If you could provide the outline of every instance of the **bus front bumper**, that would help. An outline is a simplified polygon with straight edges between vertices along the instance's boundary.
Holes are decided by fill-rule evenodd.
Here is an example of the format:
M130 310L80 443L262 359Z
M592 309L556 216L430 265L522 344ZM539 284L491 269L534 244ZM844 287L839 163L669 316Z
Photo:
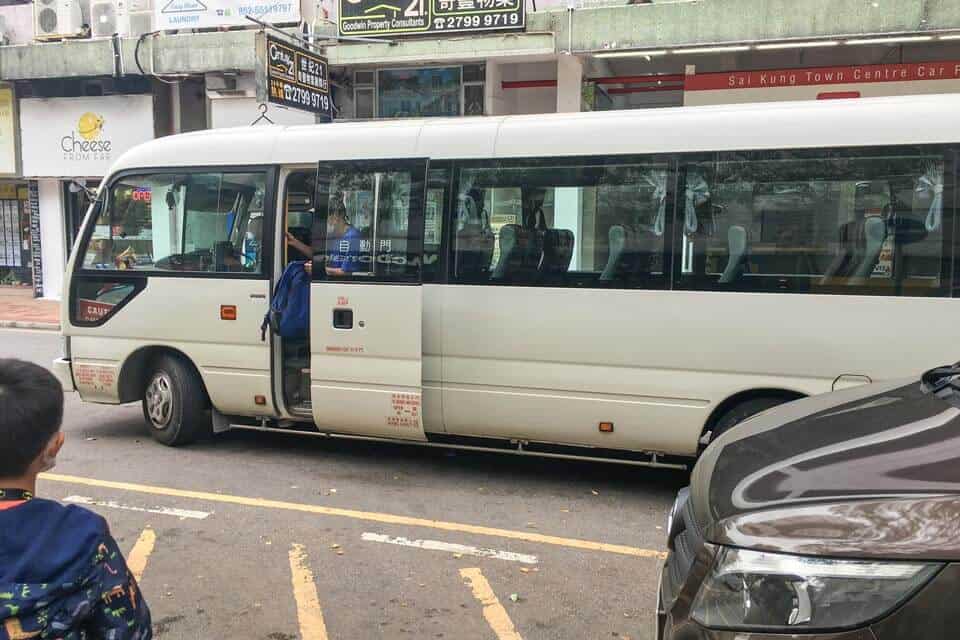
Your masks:
M52 372L56 378L60 381L64 392L75 392L75 388L72 375L71 363L70 359L61 357L53 361Z

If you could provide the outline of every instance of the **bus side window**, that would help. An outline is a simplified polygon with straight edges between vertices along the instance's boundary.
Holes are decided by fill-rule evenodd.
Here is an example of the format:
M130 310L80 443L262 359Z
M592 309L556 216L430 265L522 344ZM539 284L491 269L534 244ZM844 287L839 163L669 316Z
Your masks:
M943 255L943 159L942 152L910 148L894 153L865 150L789 151L717 154L713 160L688 163L685 167L686 185L680 287L685 288L904 295L906 291L928 295L944 292Z
M428 182L424 207L424 222L422 280L425 283L435 282L439 276L441 249L443 238L443 228L444 212L448 206L450 187L450 175L451 171L447 168L440 168L430 167L427 177Z
M226 273L262 273L262 223L265 177L263 173L163 173L123 177L112 184L89 241L82 251L84 269Z
M572 160L565 158L544 158L519 161L504 161L460 168L456 194L451 280L461 283L562 287L660 288L665 286L664 255L666 248L668 165L646 160L606 162Z

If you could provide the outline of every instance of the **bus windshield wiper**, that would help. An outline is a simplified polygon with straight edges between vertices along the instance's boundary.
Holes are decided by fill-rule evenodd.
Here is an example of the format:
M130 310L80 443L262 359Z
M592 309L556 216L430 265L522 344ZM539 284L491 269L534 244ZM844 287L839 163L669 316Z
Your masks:
M960 363L937 367L927 371L921 376L922 388L929 393L936 394L943 392L952 393L960 390Z

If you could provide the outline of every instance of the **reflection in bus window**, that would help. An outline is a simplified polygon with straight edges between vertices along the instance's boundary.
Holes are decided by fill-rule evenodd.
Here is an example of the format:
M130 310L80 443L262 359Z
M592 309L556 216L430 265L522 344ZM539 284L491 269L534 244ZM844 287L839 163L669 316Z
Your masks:
M326 250L326 273L333 276L374 276L390 278L419 273L419 245L408 240L412 235L410 230L412 177L410 171L360 171L347 169L336 173L330 181L327 209Z
M458 282L493 282L555 286L662 286L666 215L667 166L654 164L587 164L558 159L523 167L506 163L461 169L455 212L454 277Z
M755 160L756 155L718 154L716 161L687 164L682 253L682 280L689 286L717 285L745 289L777 287L804 290L852 286L895 293L904 287L935 288L941 287L943 161L940 155L906 152L901 155L838 155L780 151Z
M84 252L83 267L87 269L117 270L260 273L262 264L263 208L265 177L263 173L197 173L193 174L161 174L125 177L112 185L106 205L98 218L91 238Z

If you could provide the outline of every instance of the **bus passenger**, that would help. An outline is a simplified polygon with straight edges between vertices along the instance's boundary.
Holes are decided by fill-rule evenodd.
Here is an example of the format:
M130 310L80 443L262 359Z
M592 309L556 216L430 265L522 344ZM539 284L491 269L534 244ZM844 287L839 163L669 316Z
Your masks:
M326 271L327 275L347 275L358 270L360 259L361 233L348 221L346 207L339 199L334 199L331 203L327 224L328 247L330 247Z

